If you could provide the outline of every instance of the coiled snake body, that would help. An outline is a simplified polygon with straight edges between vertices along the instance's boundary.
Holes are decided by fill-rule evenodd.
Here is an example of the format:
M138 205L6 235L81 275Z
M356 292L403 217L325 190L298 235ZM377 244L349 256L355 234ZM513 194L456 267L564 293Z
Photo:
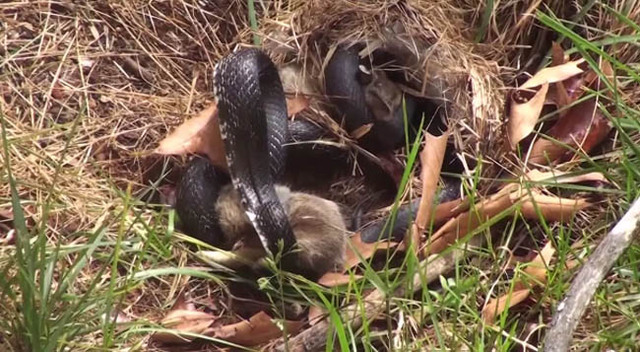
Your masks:
M224 143L231 182L238 193L244 210L265 249L273 255L281 253L280 262L283 269L304 274L298 264L297 241L286 211L276 192L275 184L283 173L287 154L286 144L293 140L317 140L323 133L322 129L304 120L288 121L286 101L278 70L268 56L258 49L242 49L223 58L214 68L214 93L217 101L220 129ZM178 186L176 207L181 221L186 224L185 229L197 238L214 245L219 244L221 233L213 203L219 195L224 179L218 176L212 165L203 159L194 159L188 168ZM352 53L341 53L329 66L327 91L348 97L334 102L346 119L346 129L354 129L372 121L356 81L357 61ZM386 127L373 130L373 137L380 135L389 139L389 131ZM367 144L377 145L376 138L371 138ZM384 148L391 148L392 143Z

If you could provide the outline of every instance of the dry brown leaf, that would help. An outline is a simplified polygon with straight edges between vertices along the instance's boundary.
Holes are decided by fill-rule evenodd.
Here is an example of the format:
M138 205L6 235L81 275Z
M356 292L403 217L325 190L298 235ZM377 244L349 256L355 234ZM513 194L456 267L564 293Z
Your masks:
M559 43L554 41L552 44L551 53L552 60L551 62L551 66L558 66L564 64L568 61L568 57L564 54L564 51Z
M545 83L541 86L533 94L531 89L526 90L522 89L515 91L511 98L511 105L508 122L508 135L511 148L514 149L520 141L529 135L533 131L542 111L549 87L549 83Z
M309 105L309 99L306 97L302 95L298 95L293 97L287 98L287 110L288 116L292 116L302 111L308 107Z
M194 310L176 309L171 311L164 317L160 323L164 328L176 330L176 333L168 332L156 332L152 337L153 340L160 343L165 343L186 344L191 342L194 338L193 336L183 335L186 334L204 334L207 330L215 321L216 317L210 314Z
M579 66L584 62L584 58L579 60L572 61L555 66L548 67L541 70L512 93L511 98L511 106L509 114L508 129L509 140L512 148L515 148L518 143L532 132L538 120L547 96L550 84L563 81L584 72Z
M459 198L448 202L438 204L435 209L434 214L433 222L435 226L439 226L443 224L452 218L468 210L469 208L469 199L464 199Z
M360 233L356 233L350 237L350 241L351 245L347 246L346 253L346 258L343 272L345 272L349 269L357 265L361 262L359 255L365 260L371 258L377 250L381 250L396 247L399 243L390 241L369 243L362 242Z
M522 179L535 182L558 183L563 184L574 183L578 183L592 181L609 182L601 172L592 172L584 174L568 176L569 172L559 171L541 171L536 169L532 169Z
M472 230L495 215L511 206L510 193L514 187L505 187L497 193L484 200L479 201L472 210L467 211L449 220L429 238L424 248L426 256L430 254L439 253L445 249L459 238L465 235Z
M521 203L520 211L525 218L533 220L539 219L538 210L543 218L549 221L558 221L563 222L567 221L573 217L577 211L580 211L591 204L584 198L572 199L546 195L542 194L536 190L532 190L533 198L526 196L526 199Z
M311 326L315 325L323 319L328 313L325 309L319 306L310 306L308 314L308 319L309 323Z
M491 299L483 309L482 314L483 321L487 324L491 324L495 321L495 317L506 309L508 302L508 307L511 307L524 301L529 296L530 290L526 288L516 290L514 289L512 293L502 296L496 299Z
M556 104L559 108L566 106L570 104L570 98L563 81L561 81L553 84L551 88L551 94ZM552 42L552 66L558 66L564 64L567 60L564 54L564 51L558 42ZM580 75L577 75L571 78L580 77ZM562 111L561 114L565 113L567 111Z
M318 284L328 287L332 287L344 285L349 283L354 278L359 280L363 276L354 274L353 277L347 274L332 272L328 272L321 277L318 281Z
M609 80L613 82L615 78L615 74L614 70L609 61L600 59L602 60L601 61L599 65L601 70L603 74ZM611 98L613 95L611 91L607 91L607 92Z
M579 74L584 73L583 69L579 67L586 60L582 59L572 61L559 65L545 68L539 71L531 78L524 83L519 89L524 89L562 81Z
M186 121L160 142L159 146L154 152L164 155L179 155L191 153L202 153L208 156L211 162L215 165L226 169L228 168L225 155L225 150L220 131L216 104L212 104L205 109L199 112L197 116Z
M411 225L411 230L406 232L399 249L405 251L409 248L409 244L414 244L413 249L414 254L418 257L420 253L421 241L421 232L415 221Z
M586 199L569 199L546 195L534 188L526 189L516 183L508 184L499 191L487 198L476 203L474 208L451 219L446 223L431 236L427 244L423 248L425 255L439 253L457 240L470 232L489 219L510 208L515 212L516 208L511 206L518 204L522 215L529 219L539 219L538 210L548 221L567 221L577 212L591 205ZM534 173L533 177L541 177L541 173Z
M264 312L259 312L249 319L233 324L212 328L207 333L208 336L220 339L243 346L254 346L266 343L274 339L282 336L283 332L270 316ZM288 334L296 334L304 324L299 321L292 321L286 320L283 323Z
M514 291L495 299L491 299L484 308L482 312L483 321L488 324L492 324L495 320L495 317L503 312L506 308L514 306L524 301L530 295L530 285L524 282L525 278L519 278L520 281L514 284ZM551 242L547 243L534 259L529 262L529 264L523 271L535 279L530 282L536 284L545 284L547 277L547 268L555 252Z
M550 265L550 263L555 253L555 249L549 240L545 245L541 251L537 255L524 270L525 274L526 273L541 283L545 283L547 278L547 269Z
M192 153L201 153L207 155L213 164L226 170L228 167L225 155L225 149L220 130L218 115L217 105L213 103L192 118L187 120L161 141L159 146L154 152L163 155L180 155ZM304 95L291 98L287 98L287 104L288 116L298 113L308 107L309 101Z
M603 174L599 172L593 172L589 173L573 176L556 178L556 182L561 183L574 183L591 182L598 181L603 183L607 183L609 182Z
M425 133L424 147L420 155L421 165L421 170L422 192L421 198L416 216L415 224L420 234L423 233L432 215L433 201L437 188L440 173L449 135L450 134L446 133L438 137Z
M598 109L597 98L593 97L571 107L564 116L557 121L548 132L548 135L561 143L546 139L538 139L534 144L531 151L529 162L539 164L547 164L548 161L553 162L560 162L568 160L575 156L573 152L565 147L564 144L580 150L584 153L588 153L606 138L612 127L607 117Z
M563 94L565 97L559 97L555 94L549 99L559 108L567 106L574 102L585 92L584 88L592 85L598 78L598 74L592 70L588 70L581 74L573 76L561 82L556 82L556 85L560 85L565 90L562 92L553 92L556 93ZM606 76L612 78L613 76L613 71L608 61L601 62L601 69ZM566 114L566 110L560 112L560 116L564 116Z
M545 164L549 161L554 162L558 161L563 162L575 157L575 153L561 144L565 144L586 154L603 141L611 131L612 127L608 119L598 107L599 96L595 96L572 106L562 114L558 120L547 133L551 138L560 142L558 143L548 139L539 139L533 145L529 162L540 164ZM584 81L590 88L597 91L601 89L602 83L600 78L593 71L589 71ZM614 72L609 62L601 59L599 65L602 72L609 80L613 79ZM575 93L569 93L569 103L573 103L582 93L582 88ZM610 95L611 91L606 93Z
M582 264L583 262L579 260L575 259L574 260L570 260L566 261L563 263L566 270L571 270Z

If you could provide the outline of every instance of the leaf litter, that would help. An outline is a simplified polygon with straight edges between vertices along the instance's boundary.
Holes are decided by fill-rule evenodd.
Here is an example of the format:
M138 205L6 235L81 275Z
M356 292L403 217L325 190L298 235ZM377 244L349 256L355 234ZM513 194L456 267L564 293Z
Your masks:
M344 272L326 273L317 283L326 287L334 287L348 284L361 275L346 272L356 268L360 263L373 257L376 252L397 248L402 251L410 241L414 244L418 254L422 257L441 252L495 216L506 211L512 216L518 211L524 218L536 220L541 216L547 221L568 221L579 211L593 205L586 198L569 199L550 194L540 186L525 186L521 181L538 181L552 179L561 182L606 181L602 174L596 173L558 180L559 173L532 171L500 188L495 194L480 198L473 204L462 198L433 206L448 134L436 137L426 133L424 147L420 154L422 190L418 211L402 246L398 242L382 241L366 244L357 233L350 237ZM554 66L542 70L511 94L512 104L509 121L509 138L513 147L531 133L538 122L543 105L551 102L560 107L570 104L579 97L577 87L589 78L580 67L584 59L561 63L553 62ZM172 311L161 321L163 325L185 333L194 333L221 339L246 346L262 344L280 336L282 331L265 312L259 312L247 321L215 327L215 317L203 312L181 309ZM216 105L210 105L195 117L185 122L162 142L156 152L163 154L181 154L197 152L206 154L214 164L225 167L224 150L217 123ZM515 306L528 298L531 292L530 284L519 278L513 291L507 295L488 301L482 311L483 320L489 324L506 308ZM583 110L595 110L594 98L570 108L549 133L577 136L567 131L565 125L576 126L575 119L588 115ZM537 266L549 263L554 251L548 242L543 250L523 271L539 283L546 279L546 270ZM298 96L287 100L289 116L295 115L306 108L310 102L303 97ZM310 325L315 325L326 316L326 310L312 304L307 315ZM156 334L156 341L177 343L193 341L179 334ZM437 226L436 231L424 241L421 237L430 222ZM297 332L304 324L300 321L288 321L289 332ZM581 145L588 150L602 140L601 133L596 133L595 143ZM532 160L538 161L536 152L542 140L538 140L533 147ZM589 122L581 120L578 129ZM557 48L553 60L558 61ZM546 157L552 150L546 148ZM559 155L552 158L559 160Z
M159 145L154 152L161 155L183 155L193 153L201 153L209 157L212 164L226 170L228 169L225 153L225 149L220 130L217 106L214 102L202 110L194 117L185 121L159 143ZM301 112L309 106L309 101L305 96L299 95L287 99L288 116L292 116Z
M558 182L606 181L602 174L594 173L560 180L556 177L562 173L531 170L521 178L511 180L492 195L479 197L474 204L463 198L457 199L434 206L433 201L443 160L448 134L438 137L425 134L425 147L420 154L422 188L419 209L402 246L395 242L364 243L358 232L350 237L344 272L326 274L317 281L325 287L342 286L362 277L356 274L345 274L363 261L371 258L377 251L393 249L404 250L409 242L415 243L421 257L441 252L498 214L508 211L507 216L519 213L526 219L538 220L541 216L547 221L567 222L579 211L593 205L587 198L565 198L550 194L540 185L524 185L522 181L536 181L552 179ZM508 124L508 139L513 149L533 132L545 104L553 104L559 109L568 107L548 132L550 136L588 152L602 141L610 130L610 124L603 125L603 115L595 113L598 101L595 97L571 106L584 92L583 85L598 91L601 82L592 72L584 70L585 59L569 61L555 43L552 52L552 66L541 70L509 95L510 105ZM165 317L164 323L187 332L196 331L205 335L248 346L267 342L271 339L281 336L282 331L265 312L260 312L248 320L225 326L212 327L216 319L206 313L183 310L177 310ZM215 165L226 167L215 105L210 105L195 117L185 122L160 143L156 153L165 154L205 153ZM515 289L508 295L489 300L482 311L483 320L489 324L505 309L524 301L530 294L530 286L521 280L515 284ZM539 139L532 145L531 162L541 163L541 155L553 161L563 161L567 154L551 147L546 139ZM550 261L553 251L548 242L543 250L523 272L543 283L547 275L545 269L537 267ZM302 95L287 99L289 117L298 114L309 106L309 100ZM312 304L307 315L311 325L317 324L327 312ZM436 226L435 232L424 241L421 237L430 222ZM290 332L298 331L303 323L290 321L285 324ZM365 134L371 126L364 126L355 138ZM605 65L600 68L607 73L612 69ZM173 322L179 316L183 324Z
M596 173L558 180L559 173L532 171L500 188L495 194L481 198L473 204L463 198L433 206L433 200L437 186L448 135L435 137L427 133L425 137L425 146L420 154L422 169L421 179L423 190L415 222L410 227L404 245L409 241L415 243L420 257L439 253L495 216L507 210L512 215L518 212L526 219L539 219L541 215L547 221L568 221L579 211L593 205L586 198L569 199L550 194L540 186L524 186L521 181L538 181L551 178L558 182L605 181L604 175ZM570 103L577 98L575 86L585 82L584 70L579 67L584 59L562 63L540 71L511 95L512 103L509 122L509 138L513 146L530 134L537 123L544 104L549 101L548 93L552 92L551 101L560 106ZM202 312L181 309L170 312L161 323L179 331L196 333L247 346L262 344L282 335L282 331L265 312L260 312L248 320L224 326L214 327L215 317ZM157 151L162 154L205 153L214 164L225 166L222 142L219 133L215 105L211 105L192 119L185 122L163 141ZM363 261L370 259L378 250L388 250L399 246L397 242L386 242L364 243L356 232L349 240L344 271L328 273L319 279L318 283L327 287L342 286L362 277L356 274L345 274ZM482 311L483 320L489 324L504 310L526 300L530 294L530 286L520 279L510 294L488 301ZM543 283L547 275L545 269L536 266L548 263L554 253L549 243L523 272ZM296 114L308 107L308 101L303 98L296 97L288 101L289 116ZM563 119L569 121L576 116L584 116L580 109L592 109L595 105L591 100L587 100L584 107L578 104L568 110ZM322 308L312 305L307 315L309 323L314 326L327 314ZM165 342L191 341L179 335L161 335L155 338ZM420 236L425 230L429 222L439 227L424 243ZM295 332L303 326L302 322L288 321L289 332ZM212 134L217 136L212 140L205 139ZM556 129L563 131L558 122ZM594 145L601 141L598 136Z
M283 329L290 334L295 334L303 326L303 322L286 320L276 320L264 311L260 311L248 319L225 325L216 325L218 317L209 313L197 310L193 303L189 303L184 294L179 296L174 307L159 321L160 325L166 329L154 333L151 338L156 343L164 344L185 345L191 343L200 337L208 337L214 339L227 341L229 343L244 346L256 346L264 344L282 335Z

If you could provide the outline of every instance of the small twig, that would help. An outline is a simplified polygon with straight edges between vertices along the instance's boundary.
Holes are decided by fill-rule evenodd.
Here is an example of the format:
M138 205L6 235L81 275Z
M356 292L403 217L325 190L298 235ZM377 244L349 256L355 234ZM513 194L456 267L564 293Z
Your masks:
M456 249L445 255L439 255L435 254L421 262L420 267L412 279L412 287L414 292L420 289L426 284L430 283L453 268L458 261L472 253L471 251L463 249ZM330 319L324 319L306 330L284 342L277 345L273 350L280 351L289 351L293 352L302 351L311 351L324 350L327 340L327 333L332 327ZM348 323L352 330L357 330L362 324L364 319L371 320L378 316L385 308L385 302L388 297L381 290L375 290L363 299L365 312L362 314L360 308L357 304L351 304L342 311L342 320ZM402 287L391 294L394 296L403 296L406 288ZM470 239L469 245L478 245L476 242L480 240Z
M638 224L640 220L640 198L638 198L627 212L611 231L607 235L588 259L586 263L576 276L564 300L559 304L550 328L546 334L543 352L568 351L573 333L586 308L600 283L623 252L627 249L638 230Z

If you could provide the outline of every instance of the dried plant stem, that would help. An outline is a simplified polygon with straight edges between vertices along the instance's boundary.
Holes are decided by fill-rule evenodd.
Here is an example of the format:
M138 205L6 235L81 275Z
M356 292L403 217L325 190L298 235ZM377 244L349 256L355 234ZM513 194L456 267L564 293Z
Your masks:
M575 329L586 308L603 278L623 252L627 249L638 230L638 224L640 220L640 198L638 198L618 223L607 235L589 258L574 280L564 300L559 304L550 328L546 334L543 351L547 352L564 351L568 350Z

